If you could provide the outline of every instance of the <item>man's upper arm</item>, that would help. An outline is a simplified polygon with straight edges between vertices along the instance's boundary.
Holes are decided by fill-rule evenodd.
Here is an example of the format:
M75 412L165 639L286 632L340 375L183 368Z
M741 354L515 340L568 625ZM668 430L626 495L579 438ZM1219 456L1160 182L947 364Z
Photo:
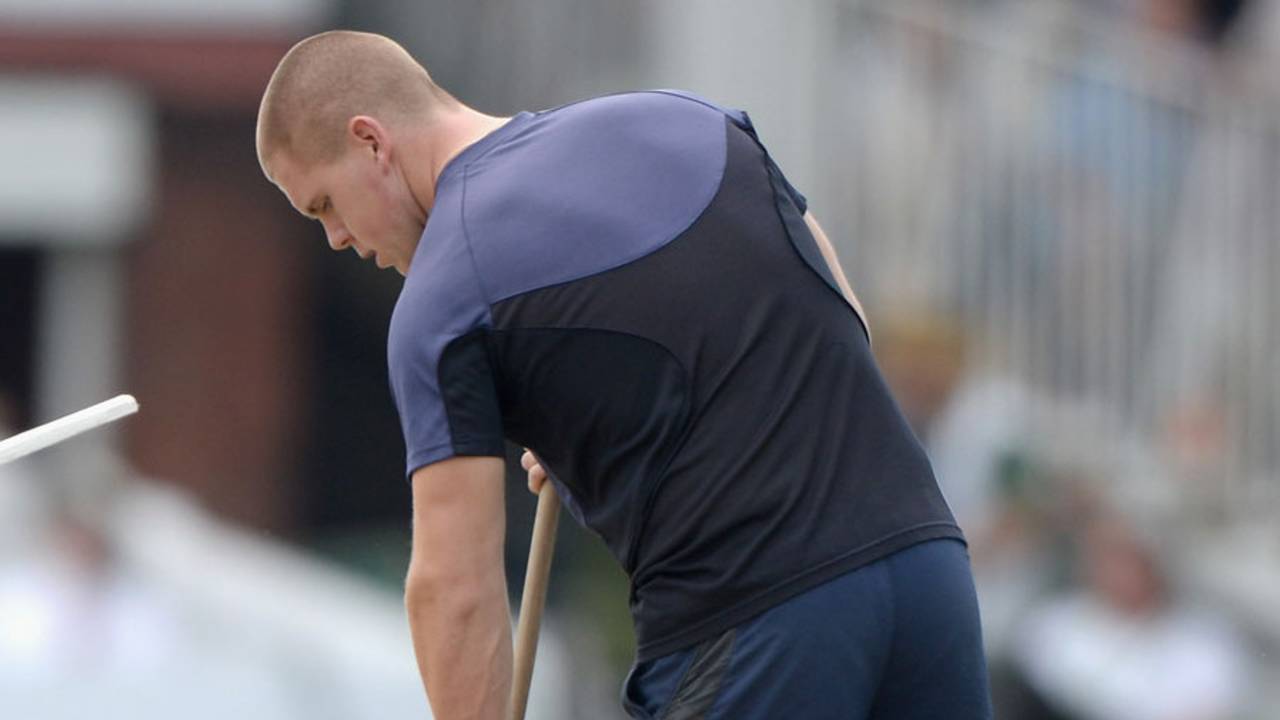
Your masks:
M811 212L805 211L804 220L839 286L842 292L859 317L870 339L870 328L865 311L859 300L854 293L841 267L833 245Z
M409 582L428 581L444 587L463 586L472 578L485 574L501 577L505 528L504 484L504 462L501 457L455 457L418 468L412 475L413 511L413 543Z

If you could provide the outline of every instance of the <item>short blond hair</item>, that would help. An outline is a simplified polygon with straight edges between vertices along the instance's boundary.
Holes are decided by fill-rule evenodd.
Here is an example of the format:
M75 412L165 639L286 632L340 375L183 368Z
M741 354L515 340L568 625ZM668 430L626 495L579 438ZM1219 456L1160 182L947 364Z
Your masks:
M311 165L332 161L341 153L346 122L356 115L369 115L389 124L428 119L441 107L458 102L436 85L427 72L403 47L382 35L351 31L330 31L308 37L292 47L280 61L265 90L259 110L256 137L258 156L265 169L268 158L283 152L296 162Z

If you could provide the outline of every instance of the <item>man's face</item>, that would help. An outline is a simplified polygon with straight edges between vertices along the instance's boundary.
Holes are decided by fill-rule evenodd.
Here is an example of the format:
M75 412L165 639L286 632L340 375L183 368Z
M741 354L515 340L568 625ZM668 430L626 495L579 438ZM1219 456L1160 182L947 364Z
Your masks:
M299 212L322 223L330 246L334 251L351 247L362 259L373 259L379 268L395 267L403 276L407 272L425 224L425 214L414 200L402 176L387 158L366 147L349 147L335 160L325 164L307 165L296 162L285 153L278 153L269 160L269 175Z

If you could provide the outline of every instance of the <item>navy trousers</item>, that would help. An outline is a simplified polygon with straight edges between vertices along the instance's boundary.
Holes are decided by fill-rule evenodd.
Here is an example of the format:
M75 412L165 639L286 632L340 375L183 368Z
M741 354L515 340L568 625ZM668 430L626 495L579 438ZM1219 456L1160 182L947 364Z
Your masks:
M646 720L748 720L782 718L802 720L988 720L992 714L977 604L966 546L956 540L936 540L915 545L807 591L714 638L693 647L635 665L623 689L623 705L631 717Z

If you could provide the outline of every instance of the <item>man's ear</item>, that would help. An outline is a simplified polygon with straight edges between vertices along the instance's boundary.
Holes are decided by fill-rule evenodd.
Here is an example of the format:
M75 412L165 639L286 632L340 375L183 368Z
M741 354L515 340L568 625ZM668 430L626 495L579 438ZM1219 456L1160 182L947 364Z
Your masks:
M348 141L353 142L363 151L372 152L376 160L386 160L388 148L389 150L388 137L385 127L374 118L366 115L359 115L351 117L347 124Z

